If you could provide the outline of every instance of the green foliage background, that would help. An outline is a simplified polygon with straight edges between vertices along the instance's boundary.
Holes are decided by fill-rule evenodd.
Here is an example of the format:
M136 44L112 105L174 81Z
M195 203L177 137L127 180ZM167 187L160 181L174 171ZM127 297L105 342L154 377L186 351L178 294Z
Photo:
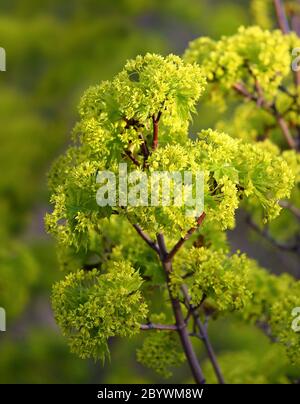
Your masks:
M75 121L79 97L88 86L110 78L121 69L127 59L149 52L167 54L171 52L181 54L190 40L202 35L218 39L221 35L234 33L239 26L253 23L249 1L173 0L93 0L65 2L54 0L39 1L35 0L2 0L0 7L0 46L7 50L7 71L0 74L0 126L0 307L6 308L8 332L0 334L0 383L106 382L149 383L162 382L161 377L150 370L145 370L136 362L135 351L140 342L138 336L131 340L113 340L111 347L111 361L102 366L92 362L81 360L71 354L53 319L49 301L51 285L63 276L59 272L53 242L44 232L43 216L48 210L48 192L46 186L46 174L53 159L66 148L70 131ZM290 367L278 353L269 348L270 342L255 328L224 319L214 322L210 331L217 351L221 353L221 364L229 375L227 381L238 382L239 370L232 371L232 365L245 361L250 382L273 383L287 382L280 377L282 369ZM185 365L175 371L169 382L191 382ZM205 111L200 114L202 127L208 127L214 118L214 111ZM257 360L267 348L270 356L260 360L261 379L254 379ZM198 351L204 361L205 355L199 342ZM262 251L259 258L264 261L269 253ZM293 378L293 368L286 372ZM221 333L224 337L221 341L217 337ZM262 25L268 23L261 17Z

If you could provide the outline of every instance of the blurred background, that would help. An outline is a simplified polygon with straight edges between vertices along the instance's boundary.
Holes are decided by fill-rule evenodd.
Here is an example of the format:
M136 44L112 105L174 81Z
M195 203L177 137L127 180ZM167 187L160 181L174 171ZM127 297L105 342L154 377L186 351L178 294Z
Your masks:
M89 86L110 78L121 69L127 59L146 52L182 54L189 41L202 35L218 38L222 35L234 33L238 26L254 24L250 1L202 0L76 0L65 2L58 0L0 0L0 46L6 49L6 72L0 72L0 304L7 311L7 332L0 332L0 383L159 383L165 381L152 372L141 367L136 361L135 350L139 343L138 337L129 341L115 340L111 343L112 360L104 365L79 359L70 353L67 345L55 324L50 305L51 284L64 276L58 269L53 241L45 234L43 218L48 209L47 173L52 162L67 146L72 128L77 118L77 107L82 92ZM210 331L217 350L228 351L245 349L245 361L249 360L249 372L254 371L249 357L262 355L270 342L254 327L218 320L218 324L212 323ZM294 258L270 250L271 246L261 247L261 241L253 239L241 219L237 229L229 235L233 246L247 252L265 266L277 271L283 268L299 277L299 268ZM190 382L189 371L183 366L168 382ZM201 127L208 127L214 120L214 113L205 111L202 115L201 110L197 123ZM274 368L270 365L266 372L272 382ZM221 342L215 338L221 332L224 337Z

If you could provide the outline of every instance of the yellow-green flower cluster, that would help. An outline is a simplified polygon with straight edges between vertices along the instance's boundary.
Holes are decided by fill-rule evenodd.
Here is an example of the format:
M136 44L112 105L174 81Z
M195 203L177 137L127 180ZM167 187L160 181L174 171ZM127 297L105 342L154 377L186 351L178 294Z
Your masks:
M131 224L139 224L154 240L158 232L164 232L168 248L196 224L197 215L187 216L186 205L174 206L175 190L171 186L170 205L149 206L97 206L96 197L99 186L96 179L99 171L106 170L118 174L119 163L127 163L128 173L136 170L145 176L149 185L155 172L180 173L183 179L185 171L192 174L203 173L204 182L203 193L205 217L201 234L197 233L175 258L172 279L173 292L179 294L183 275L189 275L186 280L193 303L198 305L203 298L219 312L244 309L251 296L251 288L248 289L248 272L252 264L243 254L228 255L228 248L223 230L234 227L236 210L241 199L248 199L251 205L262 207L267 220L279 214L278 200L287 198L296 175L295 156L288 154L281 159L277 147L270 143L251 144L211 129L202 131L192 140L188 135L189 118L205 88L203 69L194 64L186 63L174 55L164 57L148 54L127 63L124 70L113 79L87 91L80 104L80 120L73 132L73 144L55 164L49 179L52 195L53 212L46 217L47 228L58 240L61 267L70 272L64 280L55 285L53 293L53 306L56 318L70 344L72 351L83 357L104 358L107 353L107 339L114 336L130 336L136 333L147 314L147 306L141 293L142 278L148 281L143 286L143 295L149 297L154 286L165 285L165 275L156 254L141 240L137 241L137 235ZM154 350L164 349L165 355L158 370L166 375L168 366L181 361L182 353L172 358L170 352L178 352L172 333L160 332L152 335L139 355L140 361L145 354L151 367L157 366ZM158 148L152 147L153 129L155 123L158 127ZM195 180L190 190L195 191ZM145 154L145 141L149 151ZM196 243L190 250L192 239ZM116 201L120 196L117 189ZM288 167L287 160L293 168Z
M139 135L142 131L146 139L151 133L152 118L161 115L160 143L164 144L170 140L177 141L182 135L182 131L187 137L187 128L188 122L191 117L191 113L195 111L195 105L205 88L206 80L202 71L198 65L184 63L180 57L171 54L165 58L159 55L147 54L143 57L139 56L133 60L128 61L123 71L116 76L111 82L105 82L88 90L82 99L79 109L82 121L96 120L102 127L108 131L107 135L111 141L127 146L133 152L140 146L140 140Z
M224 227L233 227L234 223L234 212L238 205L239 199L244 197L251 198L251 202L262 206L264 210L265 220L271 219L275 217L279 214L280 208L278 204L279 199L289 196L292 187L294 183L294 176L292 171L281 157L277 156L277 150L271 149L262 143L254 144L250 144L238 141L225 134L221 134L210 130L200 133L198 146L199 153L198 158L203 162L203 169L209 170L213 185L210 185L212 191L209 195L205 194L206 209L208 213L212 208L214 211L213 218L225 223ZM216 207L216 201L220 202ZM281 179L280 183L278 180L279 176Z
M174 262L174 273L172 277L172 284L175 292L182 283L187 282L190 291L191 301L194 305L198 305L204 297L208 299L215 309L221 312L242 309L248 301L251 295L248 289L248 273L250 266L249 261L245 255L235 254L231 256L226 255L222 250L218 250L214 251L205 247L197 248L192 248L183 252ZM184 281L182 276L188 275Z
M83 358L91 357L104 360L108 352L107 339L114 336L131 337L139 331L140 324L145 318L147 314L147 307L143 300L140 290L142 281L138 273L124 260L123 262L110 262L105 273L99 273L96 269L86 272L82 270L71 273L62 281L54 285L52 298L53 306L56 320L68 340L72 352L76 353Z
M204 203L208 221L218 221L224 229L234 227L234 216L240 200L244 196L255 196L259 204L263 206L267 217L273 218L279 213L278 198L287 197L292 180L292 176L283 160L276 156L238 141L225 134L209 130L201 132L196 141L188 140L186 132L179 132L178 136L174 134L169 145L165 143L171 132L171 126L166 121L179 122L186 126L196 103L204 88L205 81L201 69L194 65L186 64L179 58L172 55L165 58L149 54L128 62L124 70L111 82L105 82L96 88L89 89L80 105L81 119L75 130L75 138L77 142L54 166L50 180L53 191L52 201L55 206L53 213L47 217L47 227L63 245L90 248L90 241L101 231L101 219L111 215L114 207L108 206L100 208L96 203L97 184L96 175L99 170L107 169L117 173L119 162L127 162L129 171L138 169L124 152L135 154L141 170L145 158L141 152L141 142L147 140L150 148L152 133L152 121L161 113L161 125L159 129L159 147L148 157L147 170L143 170L149 183L151 174L155 171L176 171L182 174L186 171L193 173L204 172ZM162 231L171 236L182 235L191 227L195 225L195 217L187 217L185 205L175 207L173 198L170 206L128 207L124 209L116 208L120 215L125 215L132 222L139 222L142 227L152 234ZM284 181L279 185L275 180L279 173L285 173ZM183 143L182 133L186 133Z
M279 86L283 81L285 77L289 75L291 68L292 58L290 42L296 42L288 36L283 35L279 30L272 31L264 30L258 26L248 27L249 28L240 27L237 34L227 37L222 37L220 41L215 41L205 38L201 38L191 42L184 56L185 60L189 62L197 62L203 67L209 82L219 82L221 90L228 91L235 83L244 82L251 92L255 85L257 79L267 99L274 96Z

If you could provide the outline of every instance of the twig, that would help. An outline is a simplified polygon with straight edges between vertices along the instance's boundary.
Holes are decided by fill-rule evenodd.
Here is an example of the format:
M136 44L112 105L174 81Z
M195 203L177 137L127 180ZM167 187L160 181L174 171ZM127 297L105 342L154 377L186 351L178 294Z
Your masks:
M278 202L280 206L289 210L290 210L299 221L300 219L300 209L295 206L288 201L282 200L281 200Z
M188 230L188 231L183 238L182 236L180 239L175 245L169 253L167 258L168 260L172 260L175 255L182 246L193 234L199 227L203 221L205 217L205 212L203 212L199 217L197 220L197 225Z
M297 244L297 243L292 244L288 244L280 242L276 240L271 236L266 228L262 229L254 222L250 216L248 216L246 220L247 224L260 235L263 237L273 245L282 250L293 252L300 254L300 248Z
M249 92L243 83L236 83L231 87L238 93L242 95L247 99L255 102L265 110L273 115L283 134L289 146L293 149L297 149L297 145L295 140L291 134L287 123L277 109L275 103L271 104L267 103L263 96L260 86L260 93L259 97ZM255 84L258 86L258 83Z
M299 37L300 35L300 16L296 14L292 14L291 19L291 24L292 30L296 32Z
M291 134L287 123L284 119L278 112L276 109L275 116L276 120L278 124L281 129L284 136L289 146L293 149L297 149L297 145L295 140Z
M145 168L147 164L146 164L150 153L148 147L147 143L142 134L139 134L139 137L141 141L142 139L141 149L142 155L143 153L144 161L143 168Z
M140 167L140 163L138 161L134 156L131 151L127 150L125 150L125 153L136 166Z
M170 275L172 272L172 261L167 260L168 254L165 243L164 237L161 233L157 235L157 240L161 254L161 259L164 270L166 275L166 279L170 298L180 338L186 357L191 369L192 373L197 384L205 384L205 379L203 373L196 355L191 342L182 311L179 299L173 296L170 286Z
M158 126L161 115L162 114L161 111L160 111L157 116L156 118L154 114L152 117L153 127L153 138L152 149L155 150L158 146Z
M191 333L190 331L189 336L196 337L202 341L203 341L203 337L198 333L194 331L192 332Z
M191 300L186 287L184 284L181 289L186 300L186 302L193 315L195 323L198 328L200 333L200 337L203 341L204 344L207 351L208 356L211 362L219 383L221 384L225 384L225 381L223 376L215 354L214 350L209 339L206 328L202 323L198 314L195 307L194 306L190 304L190 299Z
M274 4L278 23L279 27L284 34L288 34L291 31L288 20L285 10L283 2L280 0L274 0ZM297 16L293 16L291 21L293 30L299 35L299 17ZM300 84L300 72L298 71L294 71L294 82L297 88Z
M232 87L233 87L234 90L242 95L247 99L257 102L258 100L256 96L248 91L248 90L243 83L234 83Z
M255 81L255 87L257 94L257 104L258 106L262 106L263 105L265 101L263 96L263 92L261 86L259 84L258 80L255 78L254 77ZM251 73L253 76L252 70Z
M273 342L278 342L278 338L275 337L272 333L270 325L268 323L261 321L256 321L256 326L261 329L268 338Z
M154 250L160 255L160 251L158 245L144 232L140 226L136 224L132 224L135 229L142 239Z
M281 0L274 0L274 3L276 14L279 27L284 34L288 34L290 31L290 29L287 17L285 11L284 6Z
M297 99L297 95L290 92L285 86L281 85L278 88L279 90L287 95L295 101Z

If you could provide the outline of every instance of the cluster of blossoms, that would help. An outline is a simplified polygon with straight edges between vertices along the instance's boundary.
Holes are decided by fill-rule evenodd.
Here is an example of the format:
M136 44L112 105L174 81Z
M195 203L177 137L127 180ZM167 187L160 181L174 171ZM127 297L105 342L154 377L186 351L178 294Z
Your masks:
M241 311L249 322L257 311L256 322L267 312L270 316L271 304L265 308L265 296L260 295L273 277L255 266L245 255L239 253L230 255L224 231L235 226L235 212L241 202L260 210L265 222L278 216L281 209L277 200L288 198L299 171L297 158L290 151L281 156L276 147L267 143L254 144L213 129L202 130L195 136L190 136L189 123L198 101L205 91L207 82L213 84L217 80L223 90L228 91L237 80L253 80L249 70L261 79L263 89L268 88L268 96L272 96L283 78L276 73L288 74L289 64L281 61L289 50L289 41L283 41L279 32L271 33L252 28L248 30L241 29L237 35L216 43L208 39L197 40L186 53L185 60L173 55L165 57L149 54L127 62L125 69L113 79L87 90L80 104L80 119L74 130L73 143L62 157L54 164L49 180L52 196L53 212L46 217L47 229L57 238L61 265L68 273L65 279L53 287L53 307L57 321L69 341L72 351L83 357L105 358L108 353L108 338L116 336L129 337L139 332L141 324L147 320L164 322L169 316L166 277L157 256L138 236L132 225L138 224L153 240L158 233L164 233L168 247L196 226L198 217L186 217L185 206L139 206L99 206L96 202L97 174L101 169L118 173L118 164L127 162L129 171L138 170L149 176L155 171L203 172L205 221L175 257L168 285L174 298L182 293L183 284L187 286L192 304L199 307L204 300L203 309L219 314ZM138 360L168 377L170 367L182 362L185 357L179 350L180 343L177 335L165 330L152 331L138 352ZM153 316L153 302L159 296L161 303L158 317ZM254 278L263 277L264 289ZM284 334L279 337L286 342Z

